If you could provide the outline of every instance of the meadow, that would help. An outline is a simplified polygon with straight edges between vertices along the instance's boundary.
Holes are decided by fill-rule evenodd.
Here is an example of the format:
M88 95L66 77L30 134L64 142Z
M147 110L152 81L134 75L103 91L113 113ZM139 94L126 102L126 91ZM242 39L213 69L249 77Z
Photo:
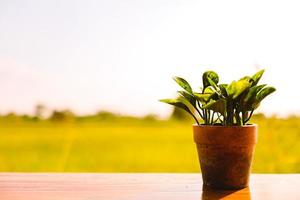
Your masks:
M45 121L29 122L0 123L0 171L13 172L199 172L199 165L195 145L192 138L191 122L180 123L175 121L137 120L121 121L89 121L62 123L54 123ZM300 117L290 117L286 119L257 117L252 121L259 124L259 142L256 147L253 168L253 172L258 173L300 173Z

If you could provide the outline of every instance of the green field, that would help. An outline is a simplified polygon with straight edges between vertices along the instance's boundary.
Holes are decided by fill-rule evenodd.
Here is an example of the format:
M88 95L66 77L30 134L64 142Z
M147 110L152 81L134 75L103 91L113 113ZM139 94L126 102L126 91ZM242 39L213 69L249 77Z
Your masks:
M139 172L199 172L199 166L196 151L192 138L192 131L190 123L162 122L158 121L148 122L144 120L130 123L106 122L93 122L58 124L44 122L0 123L0 171L19 172ZM259 143L257 144L253 168L253 172L262 173L300 173L300 119L295 117L284 120L275 118L264 119L256 119L255 122L259 124Z

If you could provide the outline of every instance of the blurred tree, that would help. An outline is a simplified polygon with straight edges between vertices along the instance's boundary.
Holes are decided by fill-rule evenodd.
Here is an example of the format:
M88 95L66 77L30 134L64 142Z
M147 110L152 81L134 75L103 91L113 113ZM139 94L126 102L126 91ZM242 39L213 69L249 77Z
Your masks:
M149 114L145 116L144 115L143 120L150 122L155 121L157 121L158 118L157 115L153 114Z
M16 114L13 112L11 112L3 116L3 119L8 122L19 122L20 121L20 117Z
M261 113L255 113L254 115L253 113L252 120L259 120L266 119L266 118L265 114Z
M50 115L50 120L56 122L69 122L74 121L75 117L74 113L72 111L68 110L64 110L60 111L55 110L52 113L51 117Z
M102 120L109 120L114 119L118 117L117 115L111 112L107 111L100 111L96 114L97 118L98 118Z

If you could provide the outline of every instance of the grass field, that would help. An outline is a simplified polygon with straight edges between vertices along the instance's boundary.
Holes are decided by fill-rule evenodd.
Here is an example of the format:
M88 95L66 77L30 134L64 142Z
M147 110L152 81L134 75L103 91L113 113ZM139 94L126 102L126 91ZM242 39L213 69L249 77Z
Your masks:
M192 138L192 132L190 123L160 122L148 122L119 123L115 122L58 124L38 122L34 123L0 124L0 171L19 172L121 172L199 172L199 166L196 151ZM257 144L253 168L253 172L262 173L300 173L300 118L290 118L285 120L274 118L255 120L259 125L259 143Z

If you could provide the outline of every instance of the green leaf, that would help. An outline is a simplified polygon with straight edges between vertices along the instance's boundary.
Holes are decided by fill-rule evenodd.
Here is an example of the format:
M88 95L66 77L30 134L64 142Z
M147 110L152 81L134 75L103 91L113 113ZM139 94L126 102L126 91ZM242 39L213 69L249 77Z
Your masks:
M179 94L189 102L192 106L196 108L196 98L192 95L185 91L178 91Z
M263 88L267 85L265 84L261 85L251 87L247 93L247 94L243 100L242 98L241 106L242 104L242 108L241 108L244 112L248 111L252 111L254 108L259 106L259 104L255 105L256 97L259 92Z
M246 96L252 84L253 80L251 77L247 76L244 77L240 79L239 79L238 83L243 82L245 83L248 82L248 88L247 88L244 90L239 94L238 93L238 97L236 97L238 102L240 103L238 104L242 104L242 103Z
M210 78L209 77L207 78L210 85L211 86L216 90L219 90L219 88L215 82Z
M239 95L247 89L249 89L251 85L248 80L243 79L238 81L233 81L226 89L228 96L232 97L232 99L236 99Z
M195 116L190 110L187 105L186 105L182 102L180 100L174 99L162 99L158 101L169 104L175 106L184 110L187 112L194 118L198 125L199 125L199 123L196 117Z
M202 76L203 86L205 88L211 85L210 81L207 79L211 79L212 82L216 84L218 84L219 80L219 77L217 73L213 71L208 71L204 72Z
M257 100L260 102L261 101L267 96L272 93L276 91L277 90L273 87L268 87L264 88L257 94L256 99Z
M257 94L260 90L266 86L266 84L262 84L264 85L259 85L251 87L249 90L249 91L246 96L244 100L244 102L250 102L254 100Z
M175 99L162 99L158 101L169 104L180 108L183 109L189 113L192 114L192 113L188 107L188 106L184 104L184 103L179 100Z
M216 91L214 87L213 86L210 86L206 87L203 93L206 94L211 94L212 95L216 93Z
M226 108L226 101L223 99L219 99L216 101L211 99L207 104L202 107L205 109L213 110L213 111L221 113L223 115L224 115Z
M267 88L263 88L256 96L254 101L248 106L252 109L254 109L258 108L262 100L266 97L272 93L276 91L277 90L273 87L265 87ZM250 110L249 107L248 109Z
M207 103L216 93L216 91L212 86L208 86L208 87L204 89L204 93L194 93L194 97L198 100L203 104L203 103Z
M248 76L244 76L246 77L243 77L239 80L244 80L250 82L248 83L252 83L254 80L253 81L252 77Z
M192 94L193 92L191 87L189 83L184 79L180 77L176 77L177 76L173 77L173 78L179 86L180 86L189 93Z
M213 95L211 94L206 94L198 93L194 93L194 97L202 103L205 103L209 101L211 96Z
M226 87L229 85L227 84L219 84L219 86L221 93L223 96L223 97L227 97L228 95L226 89Z
M263 70L265 69L261 70L256 73L252 76L253 81L252 86L258 85L257 84L261 78L265 70Z
M236 90L236 81L232 81L234 82L230 82L232 83L226 87L226 91L229 97L230 96L231 97L235 94Z

